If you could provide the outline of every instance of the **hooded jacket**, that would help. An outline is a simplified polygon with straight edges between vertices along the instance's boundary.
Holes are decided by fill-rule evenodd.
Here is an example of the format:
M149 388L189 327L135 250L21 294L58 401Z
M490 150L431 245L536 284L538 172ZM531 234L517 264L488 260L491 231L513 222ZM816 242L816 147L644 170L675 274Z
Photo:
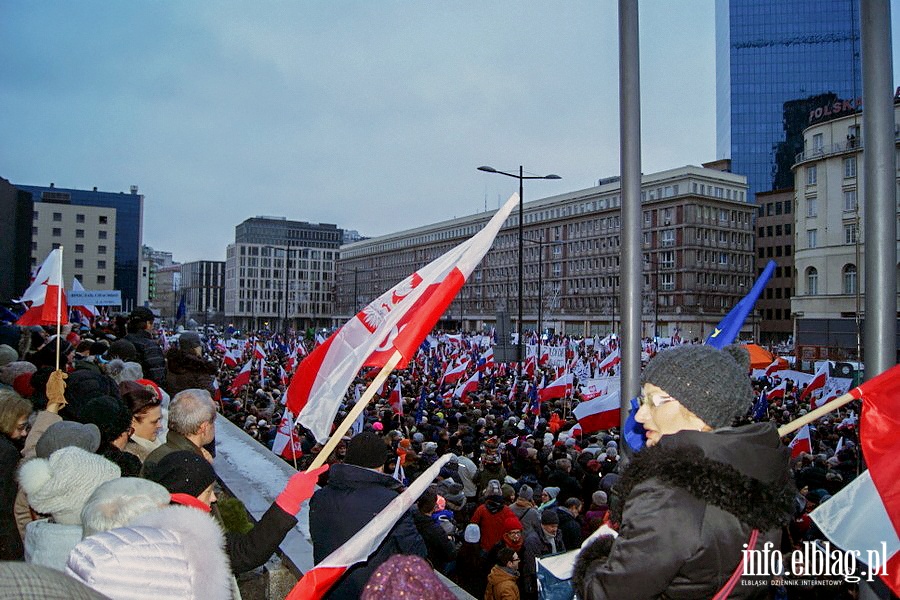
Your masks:
M485 600L519 600L520 596L516 576L496 564L490 572L487 579L487 584L485 596Z
M314 563L318 564L360 530L399 494L400 483L388 475L358 466L346 464L334 464L329 471L327 485L317 491L310 500L309 526L313 544ZM391 556L397 554L413 554L424 558L428 555L425 543L416 529L411 513L407 512L399 520L383 542L367 561L351 567L325 597L331 599L358 599L372 573Z
M166 379L164 389L172 396L185 389L205 389L214 395L213 381L218 369L216 364L194 354L186 352L176 347L172 347L166 355Z
M640 451L628 466L615 490L624 498L624 509L612 512L611 519L620 523L620 535L612 544L607 558L608 538L602 538L579 554L572 581L580 598L592 600L611 598L647 599L654 598L711 598L722 588L742 559L742 550L755 527L760 533L756 548L770 541L780 548L781 527L789 521L794 492L788 469L789 451L781 444L774 423L759 423L737 428L724 428L709 432L683 431L662 437L656 446ZM764 586L743 585L739 581L729 598L765 597L769 590Z
M136 350L136 354L135 361L141 364L145 378L150 379L162 387L165 383L166 367L165 358L161 348L155 339L152 338L149 332L145 330L139 331L127 334L124 339L132 343Z

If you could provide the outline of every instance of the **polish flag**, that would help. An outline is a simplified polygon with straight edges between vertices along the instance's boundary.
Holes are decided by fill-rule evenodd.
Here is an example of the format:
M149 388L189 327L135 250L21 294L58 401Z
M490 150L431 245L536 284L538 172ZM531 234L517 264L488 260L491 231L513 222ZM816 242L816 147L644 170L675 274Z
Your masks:
M99 310L93 305L72 305L75 309L92 323L97 316L99 316ZM73 276L72 287L72 291L84 291L85 289L77 278Z
M514 194L494 215L483 229L474 236L423 267L374 300L319 346L300 364L289 388L289 406L299 422L312 431L319 443L327 440L343 397L362 366L383 367L399 352L398 368L405 368L425 337L432 329L475 268L490 248L498 232L518 202L518 195Z
M222 402L222 396L219 382L218 377L214 377L212 381L212 387L214 392L213 397L214 401L221 406Z
M621 360L620 356L620 352L618 348L617 348L604 358L600 363L597 368L597 373L602 372L610 369L618 364Z
M540 356L538 361L540 365L544 365L548 363L550 358L550 347L547 345L542 345Z
M583 432L587 434L620 426L620 392L616 391L579 404L573 411Z
M446 370L441 379L440 383L454 383L460 380L466 375L470 362L468 359L459 365L453 366L452 365Z
M265 360L267 357L266 353L263 347L260 343L255 343L254 349L253 358L257 360Z
M785 359L781 357L777 357L765 370L765 375L769 376L778 371L788 369L790 368L790 363Z
M809 426L805 424L797 433L791 441L788 446L791 450L791 459L797 458L804 453L811 454L812 450L810 437Z
M481 372L476 371L473 375L456 387L453 395L459 397L462 402L467 403L467 398L470 393L477 391L478 385L480 380Z
M494 355L494 351L493 347L489 347L480 357L478 363L478 370L483 371L488 368L493 368L495 365Z
M26 304L27 310L15 323L21 326L68 324L68 311L62 276L62 249L58 248L51 251L41 266L33 282L16 302Z
M236 367L242 358L242 354L239 348L235 348L226 352L223 356L223 365L230 367Z
M849 391L852 386L853 380L848 378L829 377L826 382L819 399L813 399L811 403L811 409L818 408L843 395Z
M563 398L572 391L573 379L572 374L567 372L555 380L545 387L541 388L538 392L540 402L556 398Z
M289 385L290 378L287 372L284 368L279 366L279 370L281 385L285 386Z
M830 361L823 361L811 380L804 390L799 399L800 403L807 398L815 391L824 387L828 378L830 367Z
M396 384L389 395L388 402L395 414L403 416L403 400L400 380L398 379Z
M229 389L231 393L236 395L243 386L247 385L250 381L251 373L250 375L252 361L248 361L234 378Z
M780 384L768 391L766 393L767 398L770 402L775 399L782 399L786 396L787 382L786 380Z
M527 359L524 366L523 373L533 378L535 376L536 366L536 362L533 356Z
M869 573L875 572L895 595L900 595L900 461L895 460L900 448L900 438L895 434L900 428L900 413L897 409L896 399L900 385L900 366L895 366L849 392L854 398L861 399L863 404L860 426L860 444L868 469L830 499L811 513L811 518L830 541L844 551L857 551L859 559L867 564Z
M511 402L515 401L517 391L518 383L518 379L514 377L514 381L510 389L508 397L508 401Z
M300 440L294 430L294 421L293 416L287 408L284 413L278 427L276 435L273 444L272 451L277 455L288 460L294 460L301 457L303 454Z
M323 597L334 584L355 564L365 561L379 547L398 521L412 506L438 475L441 468L455 455L445 454L408 486L406 490L395 498L357 533L303 576L287 596L285 600L317 600Z

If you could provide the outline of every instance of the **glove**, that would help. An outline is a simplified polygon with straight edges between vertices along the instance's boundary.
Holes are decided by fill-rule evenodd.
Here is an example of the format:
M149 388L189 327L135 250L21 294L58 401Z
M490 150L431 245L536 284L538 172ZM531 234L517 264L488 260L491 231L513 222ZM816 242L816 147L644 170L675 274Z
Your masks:
M67 404L64 394L66 387L65 381L69 375L63 371L58 369L50 374L46 387L46 395L48 399L48 403L47 408L48 412L56 413Z
M292 476L283 490L276 498L275 502L282 510L291 515L296 515L299 511L302 503L313 495L316 484L320 475L329 469L329 465L326 464L312 471L299 472Z

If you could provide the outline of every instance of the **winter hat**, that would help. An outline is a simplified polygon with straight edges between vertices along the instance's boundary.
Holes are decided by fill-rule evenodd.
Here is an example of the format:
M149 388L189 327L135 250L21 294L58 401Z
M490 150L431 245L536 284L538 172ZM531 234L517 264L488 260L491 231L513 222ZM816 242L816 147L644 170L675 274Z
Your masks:
M155 316L153 312L148 307L138 306L131 311L129 318L131 320L149 321L151 322L155 320Z
M182 493L197 497L216 481L215 471L208 461L199 455L191 451L177 451L167 455L149 469L145 469L145 477L161 485L173 494Z
M15 349L10 346L6 344L0 344L0 368L10 363L14 362L18 360L18 353Z
M435 454L437 449L437 442L424 442L423 447L422 454Z
M506 518L503 522L503 531L506 532L514 530L522 530L523 528L521 521L517 517L513 515Z
M464 533L464 541L470 543L478 543L480 540L480 527L476 524L470 524L465 527Z
M170 503L170 493L161 485L146 479L134 477L121 477L107 482L99 486L88 499L81 513L85 537L103 531L126 526L134 519L140 515L158 510Z
M422 443L424 440L424 435L420 432L415 432L412 437L412 441L416 443Z
M386 598L428 598L434 600L454 600L455 596L448 589L438 578L428 563L419 556L398 554L391 557L383 563L373 572L361 594L361 600L382 600Z
M504 483L501 487L501 495L505 498L512 497L516 497L515 490L511 485Z
M390 456L390 449L384 442L381 437L373 432L365 431L353 437L347 445L347 451L345 457L345 463L367 468L375 468L382 467Z
M179 348L184 351L190 350L197 347L202 347L202 343L199 333L187 331L180 334L178 341Z
M733 345L721 350L709 345L685 345L659 352L649 363L642 374L641 382L656 385L677 400L686 408L714 429L730 426L735 417L745 412L751 403L753 393L748 375L749 367L749 355L745 347Z
M111 343L106 351L106 356L108 360L119 359L123 361L132 361L138 355L134 344L127 340L123 339L119 339Z
M484 496L502 496L501 486L498 480L494 479L488 481L484 494Z
M16 377L13 383L13 388L18 394L24 398L29 399L34 395L35 390L32 384L32 373L22 373Z
M0 383L8 385L14 385L15 379L21 375L26 373L33 374L37 369L32 363L25 361L16 361L10 362L0 367Z
M132 422L132 416L130 411L119 398L108 396L101 396L90 400L81 409L80 420L84 423L93 423L99 429L102 442L107 445L129 430Z
M541 514L541 524L544 525L559 525L559 516L557 510L550 508L552 509L544 510Z
M527 484L523 484L520 488L518 494L518 498L529 501L533 501L533 497L534 493L533 489Z
M383 431L384 426L383 425L380 421L376 421L373 425L373 430L378 431Z
M592 502L594 505L601 506L606 505L608 501L608 497L605 491L599 490L592 494Z
M38 440L35 448L36 456L44 459L49 458L52 453L60 449L72 446L77 447L95 454L100 444L101 437L99 428L94 424L83 424L72 421L61 421L52 424Z
M66 380L65 398L68 403L64 408L61 416L80 421L80 413L83 407L90 399L101 396L108 396L119 397L118 384L108 376L89 369L76 369Z
M118 384L124 381L133 381L143 378L143 371L140 363L134 362L127 362L117 359L107 362L106 369L107 374Z
M77 525L81 523L81 512L84 505L96 488L103 483L119 477L121 472L119 467L107 459L77 447L66 447L52 453L48 459L34 458L24 463L19 472L20 485L27 495L30 506L39 513L51 515L56 522L69 525Z
M546 492L551 499L556 499L560 491L560 487L545 487L542 492Z

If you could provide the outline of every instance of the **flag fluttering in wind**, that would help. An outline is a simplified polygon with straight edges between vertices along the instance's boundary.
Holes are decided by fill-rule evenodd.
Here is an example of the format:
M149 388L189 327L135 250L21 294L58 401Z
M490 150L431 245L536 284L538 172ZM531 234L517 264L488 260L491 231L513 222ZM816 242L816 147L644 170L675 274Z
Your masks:
M617 348L604 358L597 367L597 373L599 373L610 369L620 363L620 350Z
M900 390L900 364L853 389L850 393L863 403L860 425L860 444L868 469L830 499L811 513L811 518L830 541L846 552L858 551L859 559L868 565L867 573L875 572L895 595L900 595L900 462L896 458L900 449L900 410L896 401Z
M579 404L573 411L584 434L589 434L604 429L608 429L619 426L621 401L619 390L609 394L603 395Z
M312 352L299 366L289 388L288 406L297 414L299 422L309 429L318 441L323 442L329 437L332 424L348 387L362 366L383 367L397 352L402 356L397 368L404 368L468 278L490 248L498 232L514 207L518 204L518 195L514 194L494 215L482 230L469 239L420 269L374 300Z
M388 403L395 414L403 416L403 400L400 380L398 379L395 386L390 393L388 399Z
M303 455L301 441L294 431L294 421L293 416L287 408L284 413L278 426L272 449L273 453L288 460L295 460L299 458Z
M233 379L229 389L231 393L236 395L242 387L250 383L251 375L250 371L252 365L252 361L248 361Z
M467 403L469 402L468 397L469 394L477 391L480 380L481 373L476 370L471 377L460 383L455 389L453 395L459 398L462 402Z
M771 259L746 296L740 300L722 320L707 339L705 343L720 349L734 342L738 335L746 319L775 270L775 262Z
M286 600L317 600L323 597L348 569L357 563L365 561L380 545L400 518L406 513L436 477L443 466L456 456L452 454L445 454L423 473L401 494L395 498L365 526L345 543L325 558L301 578L286 598Z
M802 402L807 398L815 391L824 387L828 378L830 369L830 361L823 361L817 370L812 379L807 385L799 399Z
M564 374L547 385L538 391L539 399L542 402L552 399L565 397L572 391L573 379L571 372L565 372Z
M470 365L470 361L466 360L458 365L452 366L454 365L449 366L441 378L440 384L447 383L453 383L457 382L465 376Z
M812 450L809 427L808 425L804 425L796 434L788 445L791 451L791 459L796 458L800 456L804 453L811 454Z
M100 312L94 305L71 305L75 309L91 323L93 323L94 319L99 316ZM73 277L72 284L72 291L86 291L77 277Z
M185 297L184 293L182 293L175 317L175 321L183 320L186 316L186 306Z
M58 248L51 251L41 266L33 282L16 302L27 305L26 311L15 323L21 326L46 325L68 324L68 311L62 278L62 249Z

